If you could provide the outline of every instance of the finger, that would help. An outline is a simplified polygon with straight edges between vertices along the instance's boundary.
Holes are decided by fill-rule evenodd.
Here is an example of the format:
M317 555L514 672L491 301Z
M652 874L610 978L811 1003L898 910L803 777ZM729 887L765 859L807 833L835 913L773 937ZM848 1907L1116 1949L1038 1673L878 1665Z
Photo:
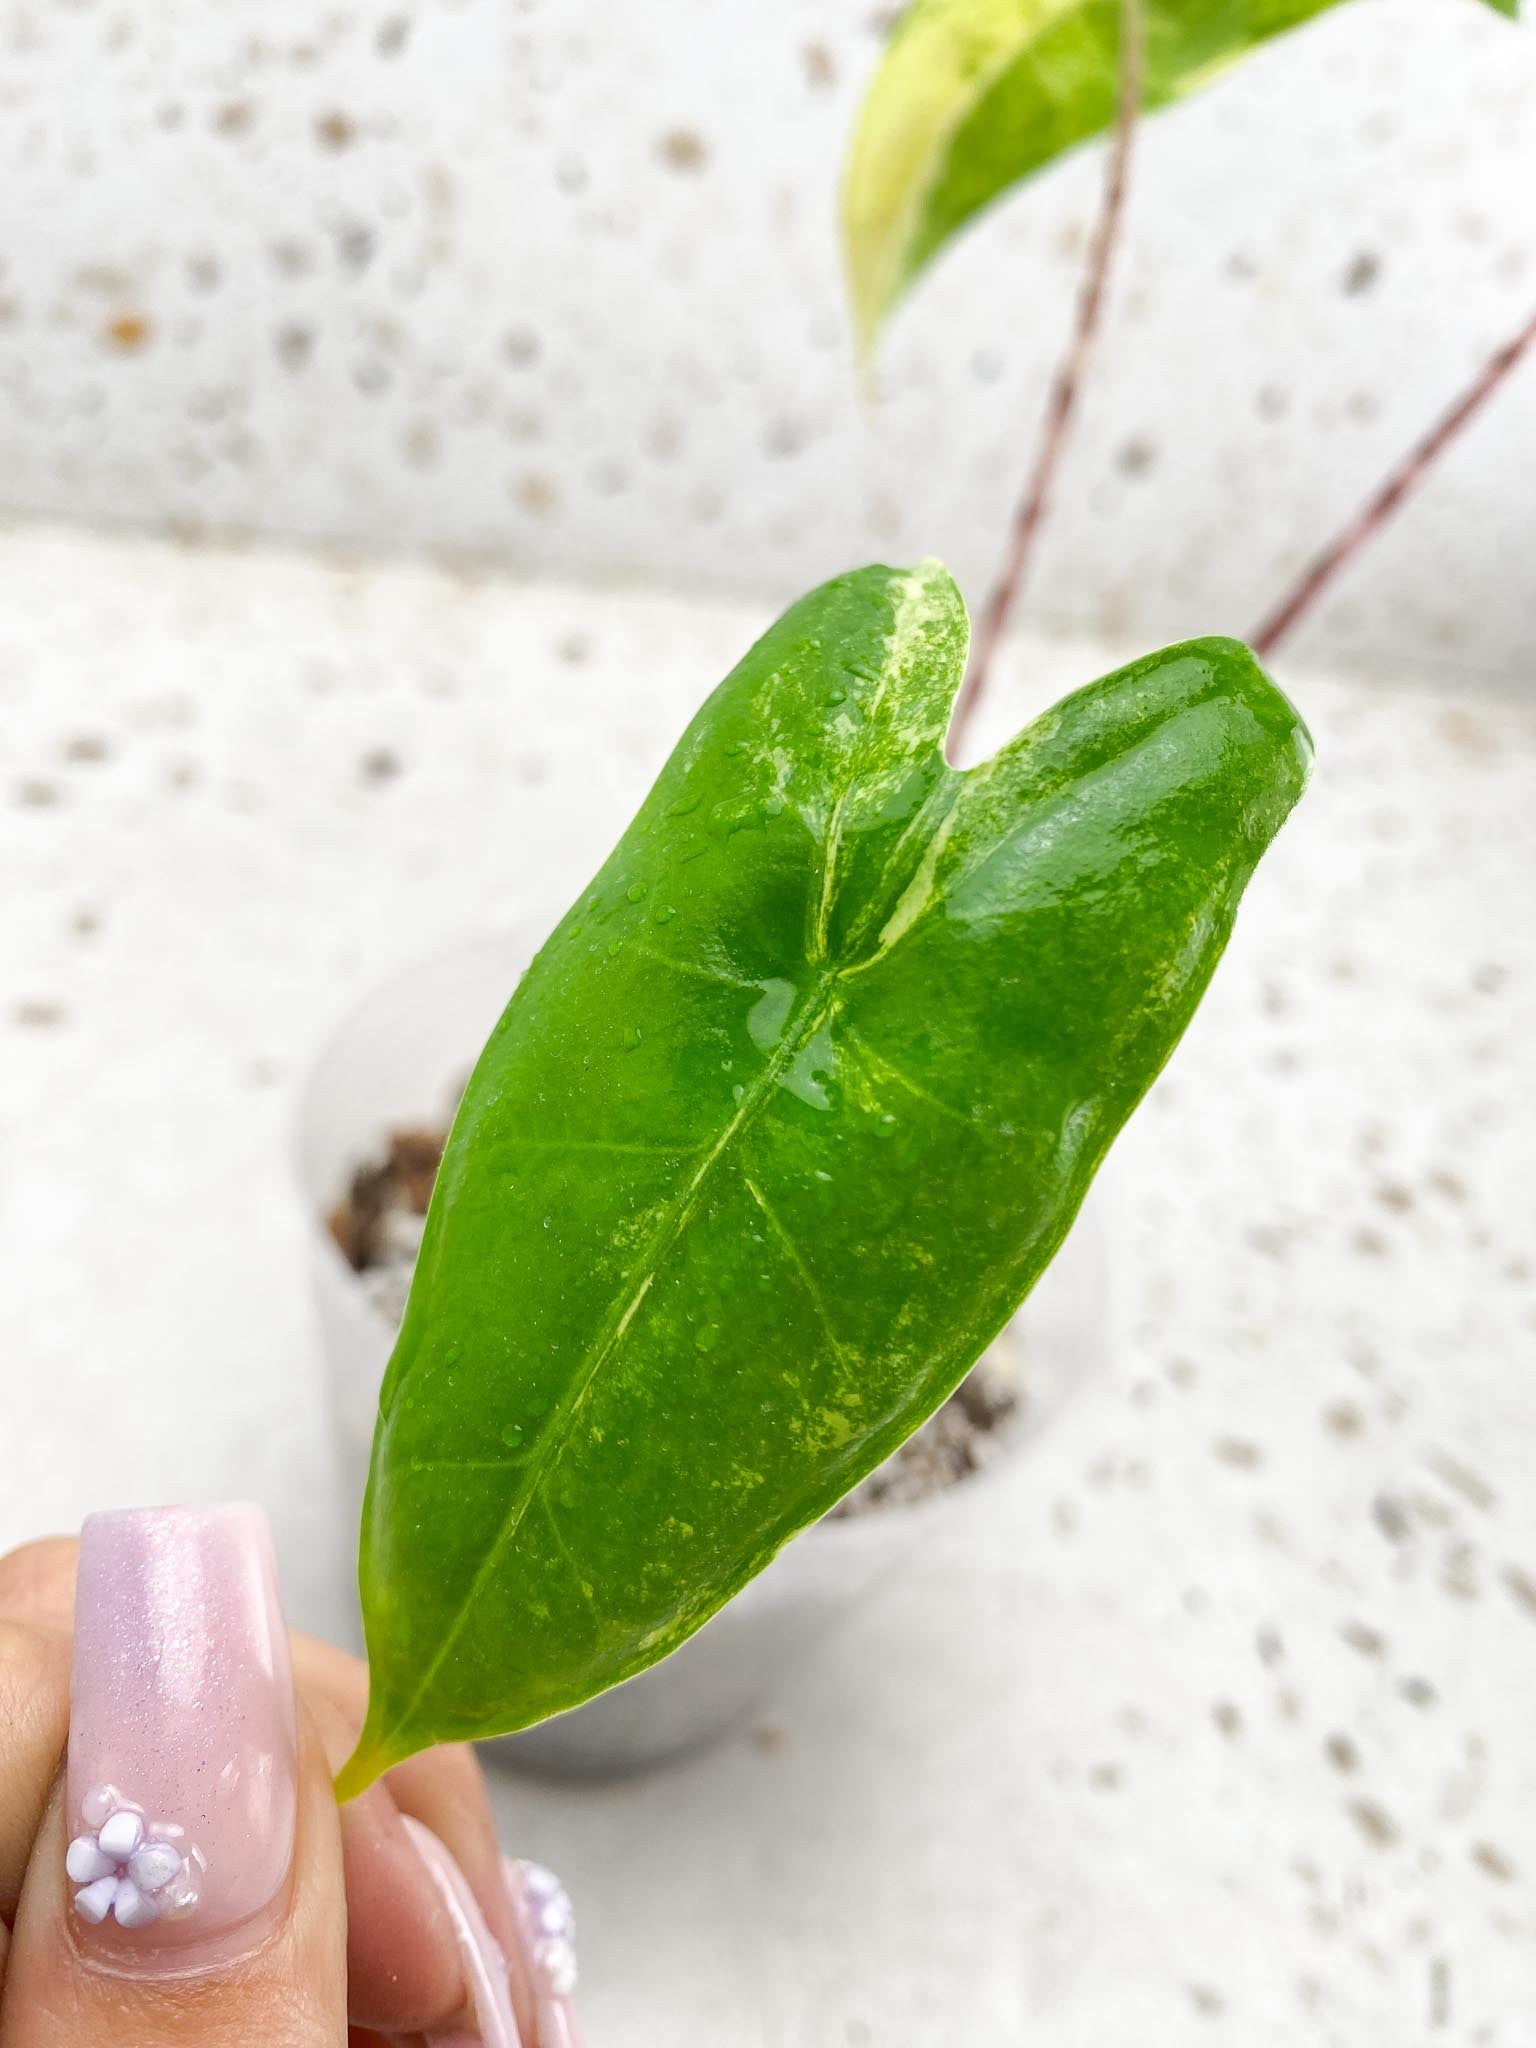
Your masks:
M297 1713L266 1518L253 1507L138 1511L91 1517L80 1544L67 1772L40 1830L24 1883L0 2011L0 2048L73 2048L103 2040L119 2048L332 2048L346 2040L345 1909L340 1834L325 1751L307 1714Z
M493 1935L505 1951L515 1945L517 1930L503 1869L495 1819L484 1778L472 1749L465 1745L445 1745L421 1754L388 1772L385 1782L401 1812L427 1828L446 1847L463 1872Z
M68 1640L72 1622L78 1541L71 1537L54 1536L35 1540L0 1558L0 1618L24 1622Z
M41 1820L62 1748L67 1721L68 1643L73 1603L76 1544L73 1538L50 1537L24 1545L0 1558L0 1921L8 1923L14 1918L28 1857ZM3 1980L4 1929L0 1927L0 1984Z
M465 1959L454 1923L388 1789L381 1784L343 1810L341 1824L349 1918L348 1947L349 2003L357 2041L374 2032L394 2045L464 2023L474 1958ZM29 1631L10 1641L0 1629L0 1831L0 1916L12 1917L33 1838L39 1823L67 1719L68 1640L73 1610L78 1542L57 1536L30 1543L0 1559L0 1613L25 1618ZM408 1805L471 1869L470 1883L508 1964L522 2037L532 2043L536 2027L533 1984L501 1877L489 1804L477 1766L468 1751L424 1758L409 1774ZM298 1691L312 1709L333 1771L349 1754L366 1707L367 1667L329 1643L295 1634L291 1639ZM5 1929L0 1925L0 1986L3 1981Z
M410 1760L342 1809L352 1920L349 1948L354 2018L397 2031L444 2025L445 2009L430 2001L440 1981L436 1971L445 1947L463 1984L462 1930L447 1911L400 1816L422 1824L448 1853L468 1882L478 1913L506 1960L516 2016L525 2042L535 2040L534 1996L521 1960L518 1925L506 1882L492 1809L481 1769L469 1747L450 1744ZM331 1712L321 1717L329 1741L341 1735L337 1766L351 1751L367 1705L367 1667L329 1643L301 1637L294 1640L301 1687L313 1698L327 1700ZM365 1900L377 1897L380 1906L369 1911ZM422 1903L422 1885L433 1895Z
M464 2013L466 1993L458 1943L436 1887L386 1790L376 1788L346 1809L342 1818L344 1862L349 1900L349 1980L355 2021L388 2033L444 2026ZM17 1623L0 1620L0 1920L13 1920L24 1875L63 1747L68 1719L69 1633L72 1623L78 1542L71 1538L47 1538L0 1557L0 1616L16 1616ZM295 1666L312 1704L332 1771L350 1753L366 1695L365 1667L330 1646L294 1636ZM0 1987L3 1982L5 1929L0 1926ZM328 1692L349 1702L344 1712L330 1706Z
M451 1744L423 1753L388 1772L386 1782L404 1814L431 1831L449 1849L463 1871L505 1961L510 1997L522 2040L540 2044L537 1988L498 1837L485 1780L471 1748Z
M484 1917L499 1941L509 1941L515 1933L511 1907L506 1891L494 1815L480 1767L469 1745L441 1745L393 1768L384 1779L399 1810L427 1826L446 1846L468 1878ZM331 1644L311 1638L295 1637L295 1661L302 1691L324 1694L349 1732L348 1753L365 1715L368 1692L367 1666Z
M25 1625L0 1619L0 1922L13 1922L26 1869L63 1751L67 1727L69 1654L67 1639ZM0 1985L4 1966L0 1957Z
M348 1904L347 1946L350 2014L355 2023L388 2035L441 2031L463 2020L469 1995L457 1931L423 1857L411 1838L387 1788L378 1783L339 1811ZM312 1691L308 1696L333 1773L351 1752L357 1730L323 1693Z
M521 1959L521 1974L534 2016L524 2035L540 2048L581 2048L574 2001L577 1978L574 1914L569 1897L553 1873L538 1863L504 1859L504 1874L519 1934L513 1952Z
M405 1824L431 1872L458 1935L471 2001L471 2030L433 2036L434 2048L473 2048L477 2041L485 2048L519 2048L531 2037L525 2036L512 2011L505 1953L492 1937L464 1873L440 1841L418 1822L407 1819Z
M343 1809L344 1834L351 1814L386 1788L399 1812L426 1827L457 1863L504 1962L519 2038L530 2048L577 2048L579 2037L573 2002L575 1983L574 1923L570 1903L558 1880L538 1864L516 1862L501 1855L486 1781L471 1747L448 1744L423 1753L390 1771L382 1782ZM329 1643L296 1637L295 1653L304 1686L329 1698L347 1730L346 1755L362 1721L367 1701L367 1667ZM364 2016L359 1985L377 1983L381 1957L393 1951L354 1924L350 1950L354 1971L352 2002L355 2017ZM349 1892L356 1924L358 1891L349 1858ZM471 1983L475 1975L473 1955L467 1960ZM395 1947L396 1956L410 1954L409 1948Z

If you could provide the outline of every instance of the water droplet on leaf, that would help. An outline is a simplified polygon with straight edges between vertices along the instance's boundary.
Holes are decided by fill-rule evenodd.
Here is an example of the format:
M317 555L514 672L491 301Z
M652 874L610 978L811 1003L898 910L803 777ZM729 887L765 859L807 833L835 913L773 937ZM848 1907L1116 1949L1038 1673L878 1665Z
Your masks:
M747 1027L754 1044L761 1050L770 1051L780 1039L794 1002L796 992L794 982L784 978L773 978L757 984L762 992L760 999L753 1006L747 1017Z

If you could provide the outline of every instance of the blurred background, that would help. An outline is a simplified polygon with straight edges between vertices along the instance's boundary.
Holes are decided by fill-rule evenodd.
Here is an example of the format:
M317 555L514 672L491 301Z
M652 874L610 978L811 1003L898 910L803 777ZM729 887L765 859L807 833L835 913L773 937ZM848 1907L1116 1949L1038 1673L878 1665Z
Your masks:
M298 1169L321 1048L389 976L487 931L547 927L607 851L690 713L779 606L851 563L940 554L981 601L1070 316L1103 160L1089 148L1015 192L944 257L896 319L861 394L839 268L834 194L849 131L893 15L862 0L348 4L10 0L0 15L0 1299L4 1333L0 1545L133 1501L251 1495L274 1513L295 1620L345 1635L354 1525L311 1290L323 1206ZM1274 664L1318 736L1318 780L1261 874L1212 995L1084 1212L1104 1271L1079 1301L1084 1383L1006 1486L929 1519L896 1570L720 1744L668 1769L613 1782L500 1781L508 1845L559 1866L582 1913L587 2028L595 2048L929 2048L984 2039L1059 2048L1521 2043L1536 2039L1536 1496L1536 1274L1529 1245L1536 1149L1528 1048L1536 1031L1535 368L1525 367ZM1457 0L1359 0L1143 128L1098 364L986 732L1155 643L1250 626L1536 297L1536 34Z
M855 109L896 11L854 0L680 0L642 9L524 0L342 6L16 3L5 18L0 385L8 406L0 501L14 510L129 525L187 540L261 535L786 601L842 563L940 552L977 595L992 566L1044 380L1065 332L1101 164L1091 149L1011 198L925 282L891 332L867 406L858 398L835 234L835 188ZM1517 320L1531 293L1536 43L1472 1L1346 7L1273 47L1142 135L1112 319L1032 608L1047 627L1151 641L1244 624ZM1514 678L1536 643L1525 460L1536 436L1536 391L1523 379L1331 605L1319 629L1331 642L1413 661L1448 658Z

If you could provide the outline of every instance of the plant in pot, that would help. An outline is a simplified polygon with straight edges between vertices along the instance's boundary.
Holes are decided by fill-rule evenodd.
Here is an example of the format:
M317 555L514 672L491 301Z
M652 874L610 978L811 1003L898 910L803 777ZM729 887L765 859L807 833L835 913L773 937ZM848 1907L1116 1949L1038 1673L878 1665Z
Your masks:
M988 198L1080 139L1116 122L1107 199L1074 343L968 679L965 608L942 567L861 569L816 589L773 625L701 709L608 862L532 959L464 1087L449 1133L405 1134L355 1182L336 1227L352 1268L376 1266L392 1232L413 1278L380 1396L363 1521L361 1585L373 1697L343 1796L431 1741L507 1737L612 1695L607 1732L545 1753L604 1763L657 1754L741 1709L739 1643L722 1652L723 1687L689 1679L702 1712L623 1718L671 1652L726 1642L725 1622L691 1642L796 1537L853 1496L899 1498L904 1474L885 1467L929 1420L927 1470L962 1474L1010 1419L1019 1395L995 1357L968 1383L1060 1246L1107 1146L1176 1044L1225 944L1243 887L1304 785L1311 749L1296 713L1239 642L1197 640L1151 655L1068 697L976 769L951 767L945 743L973 707L1042 514L1102 297L1136 108L1182 92L1260 35L1227 31L1209 6L1037 8L986 0L921 0L901 28L867 107L847 186L851 266L865 340L907 280ZM1282 624L1324 583L1348 548L1332 550ZM870 247L860 252L868 191L885 191ZM820 1535L785 1552L783 1565L832 1554ZM1460 422L1452 414L1416 458L1419 470ZM1264 34L1319 10L1284 8Z

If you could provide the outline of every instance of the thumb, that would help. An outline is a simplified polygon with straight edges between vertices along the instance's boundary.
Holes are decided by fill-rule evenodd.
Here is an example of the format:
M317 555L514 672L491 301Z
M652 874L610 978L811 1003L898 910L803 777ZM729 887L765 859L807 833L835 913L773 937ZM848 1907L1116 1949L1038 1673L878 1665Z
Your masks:
M33 1848L18 1914L0 2014L0 2048L72 2048L99 2040L123 2048L334 2048L346 2042L346 1924L339 1825L322 1745L297 1711L269 1529L258 1507L234 1506L127 1511L90 1517L79 1550L67 1776Z

